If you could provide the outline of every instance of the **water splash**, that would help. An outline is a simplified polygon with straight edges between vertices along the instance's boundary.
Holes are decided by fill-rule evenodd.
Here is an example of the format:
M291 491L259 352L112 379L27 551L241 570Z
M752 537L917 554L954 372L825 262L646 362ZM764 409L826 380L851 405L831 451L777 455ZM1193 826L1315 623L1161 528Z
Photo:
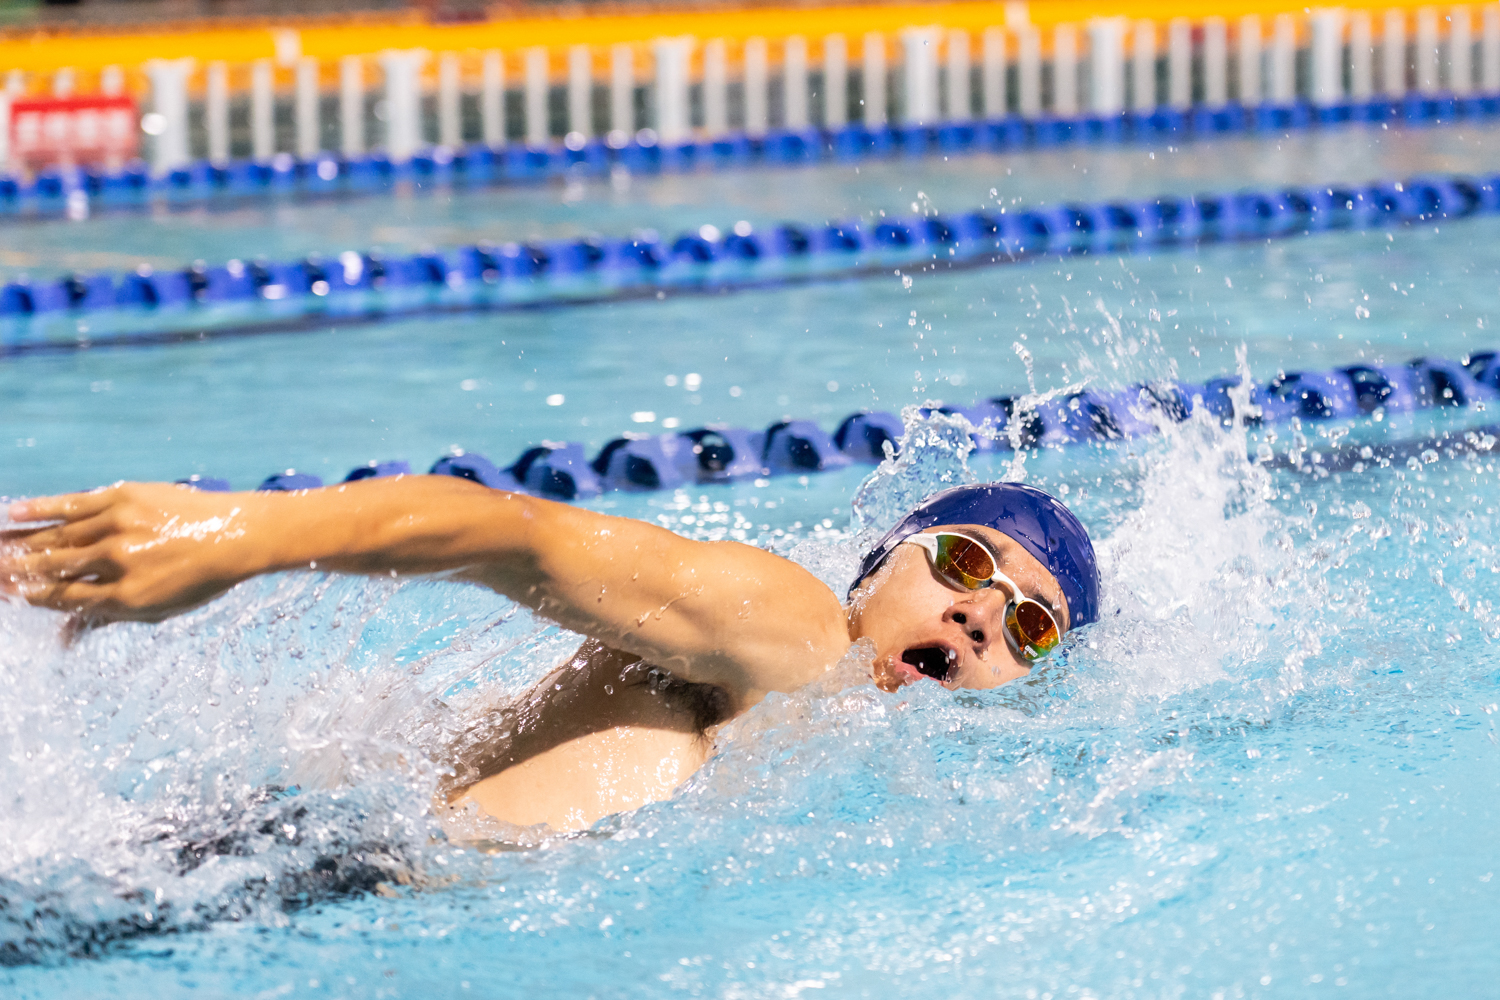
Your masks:
M943 414L936 409L938 404L930 401L921 405L908 405L901 414L905 430L894 455L886 458L858 488L852 501L851 527L857 543L866 548L895 525L898 520L926 497L942 489L975 481L975 476L967 462L973 448L973 426L963 416Z
M380 948L403 935L451 933L508 981L541 985L617 932L657 983L725 995L776 996L789 981L872 986L880 976L932 974L933 992L1001 979L1060 994L1073 984L1116 996L1153 970L1170 983L1214 956L1214 986L1258 983L1264 961L1176 931L1220 921L1234 933L1264 934L1222 906L1239 900L1251 916L1306 892L1318 865L1374 863L1343 830L1309 755L1325 746L1397 747L1404 760L1429 768L1447 752L1432 732L1489 733L1499 560L1491 500L1495 471L1481 457L1342 477L1271 471L1252 458L1245 428L1194 419L1147 440L1032 458L1029 473L1069 494L1099 542L1106 616L1024 681L996 691L951 694L927 684L884 695L867 682L869 650L857 647L819 684L768 699L720 733L717 756L670 801L605 820L586 836L545 839L532 851L487 854L449 842L430 811L446 748L564 657L575 639L481 590L445 583L282 576L248 583L210 606L160 626L110 626L63 647L56 615L0 604L0 768L12 799L0 816L0 963L67 963L70 956L107 956L167 932L187 956L229 946L246 988L270 988L250 946L212 944L206 930L235 923L272 933L277 961L327 965L372 992L395 959L375 964L338 927L381 924ZM958 418L907 410L907 445L860 486L849 531L801 532L789 551L829 579L850 572L861 546L935 488L972 480L969 428ZM1365 900L1368 918L1386 920L1412 899ZM689 940L717 959L700 962L671 943ZM1329 910L1310 910L1296 927L1322 926ZM1406 853L1385 866L1420 865ZM1120 950L1145 966L1110 960Z

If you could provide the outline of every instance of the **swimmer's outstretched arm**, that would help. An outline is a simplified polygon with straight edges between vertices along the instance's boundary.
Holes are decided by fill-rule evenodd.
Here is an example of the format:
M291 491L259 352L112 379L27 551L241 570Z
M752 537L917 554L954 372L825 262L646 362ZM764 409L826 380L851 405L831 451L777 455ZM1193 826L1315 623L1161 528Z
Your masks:
M91 624L119 620L158 621L205 603L243 580L262 573L309 568L359 574L419 574L446 571L487 586L568 628L655 663L683 679L722 686L741 709L772 690L794 690L837 661L850 642L840 601L825 585L795 563L746 544L690 541L654 525L443 477L418 476L357 482L304 492L213 494L165 484L123 484L93 492L21 501L9 509L14 522L63 521L60 525L10 530L0 537L0 587L37 605L76 613Z

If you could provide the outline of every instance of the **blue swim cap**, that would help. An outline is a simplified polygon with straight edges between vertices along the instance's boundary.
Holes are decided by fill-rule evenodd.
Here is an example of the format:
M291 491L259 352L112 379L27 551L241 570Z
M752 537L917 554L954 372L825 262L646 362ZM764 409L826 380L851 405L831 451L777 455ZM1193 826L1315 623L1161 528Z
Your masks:
M1066 600L1072 629L1098 620L1099 579L1094 550L1085 528L1061 502L1041 490L1017 483L1002 482L953 487L931 496L907 515L863 558L853 589L880 566L902 540L932 526L973 524L989 527L1017 541L1055 577Z

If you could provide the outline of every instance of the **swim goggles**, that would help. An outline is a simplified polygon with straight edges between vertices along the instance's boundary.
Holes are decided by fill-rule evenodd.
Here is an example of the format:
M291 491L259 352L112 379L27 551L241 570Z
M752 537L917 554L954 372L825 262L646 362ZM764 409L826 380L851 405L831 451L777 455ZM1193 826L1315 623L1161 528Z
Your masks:
M1004 625L1011 648L1027 660L1035 660L1050 654L1061 641L1062 630L1052 612L1040 602L1024 595L1016 584L999 570L998 559L987 545L969 536L952 532L916 533L903 539L903 544L913 544L923 549L928 555L934 570L941 579L958 589L975 592L1001 583L1012 595L1004 610Z

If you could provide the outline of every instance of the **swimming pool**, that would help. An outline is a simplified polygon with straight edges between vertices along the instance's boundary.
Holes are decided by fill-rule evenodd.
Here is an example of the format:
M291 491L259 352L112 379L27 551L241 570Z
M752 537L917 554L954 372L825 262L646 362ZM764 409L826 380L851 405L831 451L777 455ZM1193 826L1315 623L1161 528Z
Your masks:
M1325 476L1259 469L1244 457L1267 437L1190 421L1153 439L1024 455L1027 480L1062 491L1102 543L1108 616L1061 660L1009 689L952 696L929 685L887 695L838 681L768 701L732 727L715 759L671 801L607 820L588 835L490 855L446 844L425 812L436 773L424 754L493 700L523 689L567 650L567 638L471 588L292 575L260 581L169 625L113 627L61 648L53 617L0 605L4 767L12 805L0 815L0 978L11 995L618 996L984 995L1013 997L1483 993L1498 971L1487 931L1496 913L1496 623L1495 472L1488 456ZM549 312L407 320L339 332L11 359L0 370L4 492L21 496L127 478L222 474L243 488L289 465L333 478L369 458L430 459L454 444L506 459L544 437L600 445L622 429L721 421L758 427L787 414L831 422L851 410L1024 391L1091 377L1101 386L1234 371L1240 344L1253 374L1427 354L1452 357L1495 346L1496 219L933 275ZM659 493L610 493L588 502L700 537L745 537L790 553L836 586L853 572L858 530L885 524L907 497L964 474L963 432L940 418L919 427L902 459L863 484L869 467ZM894 199L890 186L982 201L995 183L922 164L867 196ZM128 245L117 219L45 232L51 246ZM1041 155L1008 164L1038 193L1065 174ZM1469 169L1417 144L1388 148L1412 169ZM1428 425L1394 417L1354 433L1410 437ZM720 193L668 179L694 214ZM969 458L979 475L1011 471L1014 455ZM316 235L324 209L278 209ZM782 206L743 183L743 200L772 216ZM1302 426L1315 446L1343 425ZM1127 182L1168 186L1138 166Z
M103 212L82 227L64 220L40 220L12 226L0 258L0 279L48 278L71 271L133 270L143 262L162 271L195 260L285 258L350 249L410 252L482 241L503 242L628 233L633 229L694 230L706 222L723 227L742 218L763 229L786 219L813 221L909 211L911 203L951 213L989 206L1182 194L1265 185L1352 182L1431 171L1481 173L1492 169L1500 125L1480 120L1447 127L1374 124L1289 132L1269 138L1238 137L1132 145L1106 144L904 161L820 164L780 170L728 170L689 175L589 175L532 186L478 192L461 189L407 190L398 196L325 200L288 198L217 210L199 207Z

